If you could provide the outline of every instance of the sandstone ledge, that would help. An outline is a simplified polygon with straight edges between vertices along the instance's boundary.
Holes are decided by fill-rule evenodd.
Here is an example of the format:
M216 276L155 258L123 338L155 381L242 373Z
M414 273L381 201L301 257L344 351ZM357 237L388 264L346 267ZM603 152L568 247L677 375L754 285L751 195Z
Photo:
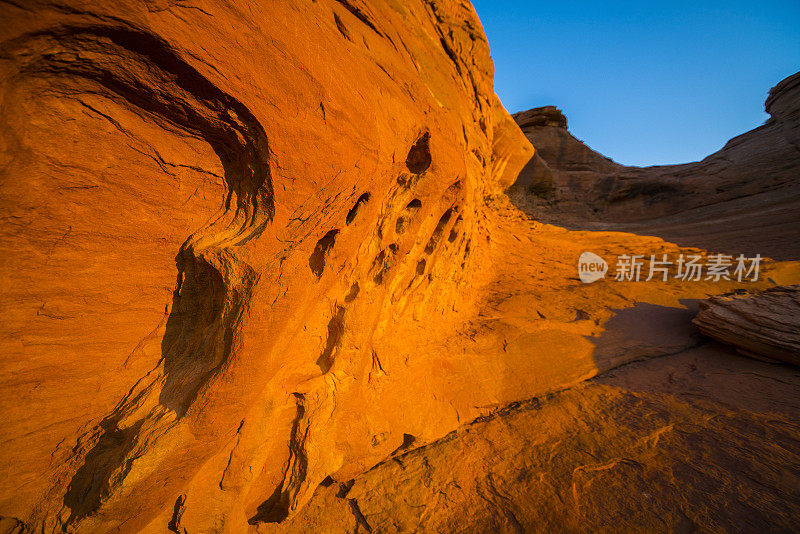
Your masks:
M800 286L785 286L768 289L754 295L738 296L714 296L700 303L700 312L693 322L703 333L713 338L736 347L738 351L746 355L768 358L794 364L800 366Z

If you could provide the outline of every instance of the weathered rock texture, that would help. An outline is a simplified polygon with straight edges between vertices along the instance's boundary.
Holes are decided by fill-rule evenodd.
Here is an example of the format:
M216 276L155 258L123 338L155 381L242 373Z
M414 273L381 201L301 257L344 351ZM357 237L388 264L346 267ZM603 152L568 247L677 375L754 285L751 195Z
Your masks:
M402 446L408 433L423 441L453 429L472 399L444 395L469 366L456 363L452 376L438 371L448 353L434 343L456 328L474 303L469 289L490 275L486 257L489 243L484 198L505 189L533 151L493 93L493 68L480 23L469 3L432 1L158 2L31 2L2 4L2 288L2 410L5 442L0 463L0 513L39 529L93 532L147 528L236 529L293 514L327 475L350 478Z
M692 300L739 288L800 283L797 264L769 263L757 284L579 282L574 267L584 249L603 255L681 253L681 248L656 238L609 232L572 232L529 220L502 195L534 151L493 93L489 48L471 5L456 0L260 2L169 1L85 3L7 2L0 9L0 166L2 170L0 396L4 440L0 455L0 525L6 530L25 528L43 532L268 531L293 520L318 488L347 482L395 454L424 445L502 406L567 387L625 362L682 351L699 340L690 323Z
M730 140L721 150L695 163L640 168L620 165L592 150L568 132L566 119L559 109L549 106L515 114L514 118L537 149L537 156L525 167L513 189L516 203L538 219L575 228L596 229L614 229L658 236L683 245L751 254L759 253L782 259L800 258L800 147L800 72L780 82L770 92L764 108L771 116L764 125Z
M755 295L737 296L721 296L713 297L699 303L700 310L693 322L703 333L717 340L733 345L741 353L800 365L800 286L774 287Z

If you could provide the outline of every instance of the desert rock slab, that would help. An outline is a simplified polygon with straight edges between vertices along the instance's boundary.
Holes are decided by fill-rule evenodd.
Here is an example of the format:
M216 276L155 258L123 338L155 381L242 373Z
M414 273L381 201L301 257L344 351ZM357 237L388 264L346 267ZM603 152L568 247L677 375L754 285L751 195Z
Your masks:
M767 358L800 365L800 286L782 286L765 290L759 293L741 296L715 296L699 303L700 310L693 322L703 333L713 338L736 347L738 351L746 355Z

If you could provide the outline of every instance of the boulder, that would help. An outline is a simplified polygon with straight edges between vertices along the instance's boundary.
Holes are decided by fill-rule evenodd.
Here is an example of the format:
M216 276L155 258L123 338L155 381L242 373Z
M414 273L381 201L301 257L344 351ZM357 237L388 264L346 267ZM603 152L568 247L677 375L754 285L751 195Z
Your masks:
M740 353L758 358L765 358L800 365L800 285L774 287L754 294L723 296L714 296L699 303L700 310L693 323L706 335L727 344L735 346Z

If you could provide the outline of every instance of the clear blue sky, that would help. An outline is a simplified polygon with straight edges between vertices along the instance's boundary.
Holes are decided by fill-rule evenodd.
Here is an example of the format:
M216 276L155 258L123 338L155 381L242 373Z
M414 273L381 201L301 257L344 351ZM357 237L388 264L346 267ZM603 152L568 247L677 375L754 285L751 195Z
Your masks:
M730 138L762 124L767 117L762 108L769 89L783 78L800 70L800 0L779 1L671 2L473 0L489 40L496 71L495 89L510 113L551 104L564 110L572 133L591 147L623 164L641 165L696 161L719 149Z

